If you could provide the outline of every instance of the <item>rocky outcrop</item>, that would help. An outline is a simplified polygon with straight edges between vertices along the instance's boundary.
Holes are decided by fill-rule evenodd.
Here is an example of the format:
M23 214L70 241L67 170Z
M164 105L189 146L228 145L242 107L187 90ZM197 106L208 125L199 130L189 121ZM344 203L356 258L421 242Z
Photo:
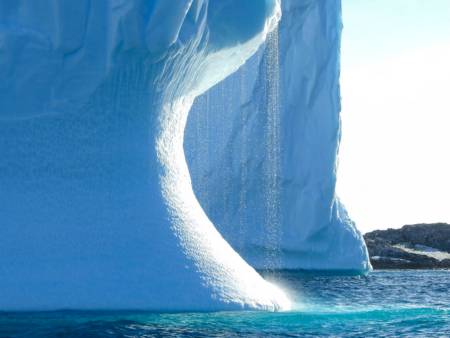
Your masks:
M376 269L421 269L450 268L450 224L440 223L433 224L424 224L406 225L399 229L378 230L365 234L364 236L368 249L372 266Z

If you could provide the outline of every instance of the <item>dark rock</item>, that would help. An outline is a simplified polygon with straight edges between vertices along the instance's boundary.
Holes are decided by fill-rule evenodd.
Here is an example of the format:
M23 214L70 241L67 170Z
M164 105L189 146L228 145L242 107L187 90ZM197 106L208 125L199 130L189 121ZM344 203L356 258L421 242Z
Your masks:
M408 248L416 249L420 245L436 249L445 252L450 253L450 224L442 223L426 224L406 225L399 229L378 230L370 232L364 235L372 265L376 269L429 269L450 268L450 259L439 260L422 254L408 252L395 246L398 245Z

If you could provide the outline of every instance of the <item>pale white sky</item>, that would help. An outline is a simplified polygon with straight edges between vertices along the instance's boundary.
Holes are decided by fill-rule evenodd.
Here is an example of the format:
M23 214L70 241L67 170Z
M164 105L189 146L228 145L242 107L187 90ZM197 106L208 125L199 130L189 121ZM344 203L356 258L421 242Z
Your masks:
M450 0L343 0L343 30L341 79L343 135L340 151L337 191L352 217L363 232L414 223L443 221L450 223Z

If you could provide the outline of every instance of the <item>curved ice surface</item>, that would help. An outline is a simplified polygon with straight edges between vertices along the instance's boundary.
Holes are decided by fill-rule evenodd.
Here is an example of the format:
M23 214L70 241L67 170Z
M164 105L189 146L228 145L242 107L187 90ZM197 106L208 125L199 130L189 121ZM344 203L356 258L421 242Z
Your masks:
M337 155L340 137L339 55L340 51L341 17L340 1L282 0L283 15L278 33L269 38L264 47L237 72L199 98L194 105L188 123L185 146L195 192L208 215L231 245L252 265L259 268L276 268L369 271L370 265L364 240L335 194Z
M274 310L289 308L289 301L281 290L264 280L228 245L209 220L195 198L183 152L183 134L188 112L194 98L237 69L253 54L280 18L279 0L248 1L234 0L75 1L62 3L49 0L37 1L4 1L0 3L0 74L3 80L0 89L0 206L0 309L108 308L174 310L205 310L246 308Z

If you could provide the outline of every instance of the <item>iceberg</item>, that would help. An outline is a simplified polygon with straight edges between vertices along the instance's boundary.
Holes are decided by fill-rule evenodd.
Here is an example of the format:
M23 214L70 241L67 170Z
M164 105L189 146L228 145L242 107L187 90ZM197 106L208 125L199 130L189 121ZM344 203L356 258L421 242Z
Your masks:
M249 309L270 310L290 309L289 299L279 287L266 281L232 249L208 218L194 195L183 149L184 128L194 99L235 71L254 53L277 24L281 14L279 0L244 1L238 0L127 0L93 1L85 0L57 2L51 0L33 1L17 0L0 3L0 115L0 310L59 309L139 309L172 311Z
M371 269L367 251L363 238L335 193L338 148L341 134L340 113L339 64L341 29L341 1L282 0L283 15L278 29L271 34L261 49L238 71L198 98L191 111L185 137L185 147L195 193L206 213L230 244L254 267L264 269L344 270L354 273L365 273Z

